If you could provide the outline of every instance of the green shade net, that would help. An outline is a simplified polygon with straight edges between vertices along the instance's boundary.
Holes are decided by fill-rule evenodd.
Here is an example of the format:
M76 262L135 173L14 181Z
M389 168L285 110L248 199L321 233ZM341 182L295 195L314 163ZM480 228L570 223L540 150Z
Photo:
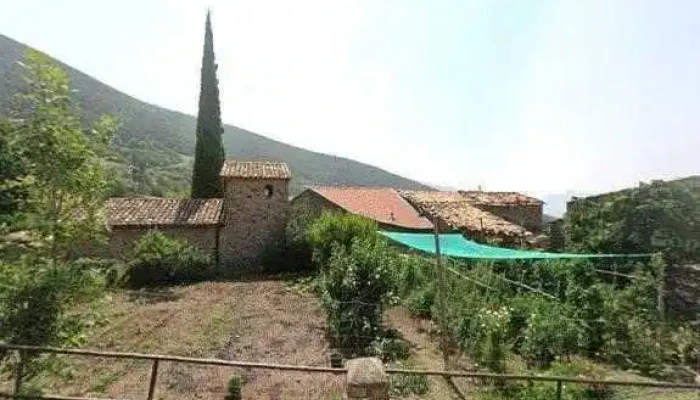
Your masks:
M651 254L585 254L563 253L552 253L536 251L510 249L480 244L465 238L460 234L440 234L439 237L441 254L450 257L480 259L566 259L599 258L644 257L649 257ZM379 233L394 241L413 249L435 254L435 234L417 233L405 233L381 231Z

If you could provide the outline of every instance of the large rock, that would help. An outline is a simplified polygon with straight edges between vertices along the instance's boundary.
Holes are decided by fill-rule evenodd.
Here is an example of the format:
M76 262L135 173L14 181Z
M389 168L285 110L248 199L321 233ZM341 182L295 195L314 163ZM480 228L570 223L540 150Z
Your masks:
M346 363L347 371L347 378L346 387L348 399L384 400L388 398L388 378L381 360L371 357L369 358L359 358L350 360Z

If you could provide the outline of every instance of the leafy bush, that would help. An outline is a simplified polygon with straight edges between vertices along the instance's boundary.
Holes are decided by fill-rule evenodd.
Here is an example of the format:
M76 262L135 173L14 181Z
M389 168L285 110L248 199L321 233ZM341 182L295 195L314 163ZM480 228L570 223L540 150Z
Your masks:
M486 367L493 372L504 373L506 369L505 363L507 354L512 344L507 334L510 317L510 308L503 306L497 306L493 308L483 308L472 318L464 318L459 328L460 336L460 346L465 349L470 350L471 354L479 364Z
M84 341L83 331L92 324L93 320L89 315L80 315L70 312L74 305L99 297L103 292L104 285L100 275L93 271L76 268L70 265L52 263L40 258L24 257L20 262L13 264L0 262L0 281L2 285L0 292L0 342L40 346L80 346ZM25 371L28 376L32 376L51 364L46 361L50 358L31 353ZM8 354L0 353L0 360Z
M525 384L512 381L500 388L482 390L476 397L480 400L503 400L507 399L526 400L545 400L556 399L556 382L533 382ZM550 376L558 376L582 378L596 380L606 380L605 371L590 362L575 361L563 363L557 362L552 363L551 368L543 375ZM611 387L593 384L578 384L565 382L562 386L561 400L602 400L614 398L614 393Z
M215 269L208 258L200 253L193 247L189 245L186 241L170 238L162 233L156 231L148 233L137 240L135 244L132 261L128 263L127 276L129 284L135 287L152 286L187 283L201 281L212 277Z
M336 244L332 252L326 273L322 277L322 292L323 304L327 313L329 333L340 349L354 355L367 353L369 344L381 334L381 315L383 307L394 299L396 288L394 270L397 258L395 252L383 241L370 238L356 238L348 249Z
M325 212L309 226L307 234L307 239L312 249L313 260L318 268L324 269L328 264L335 247L340 247L346 249L350 247L355 239L374 241L378 238L377 229L377 224L373 221L363 217L347 213L341 213Z
M523 335L523 339L519 349L521 356L530 364L541 368L547 366L558 357L569 356L578 350L579 322L571 318L572 313L561 303L544 300L540 297L532 300Z
M415 315L423 317L429 317L433 314L432 310L436 299L436 286L434 282L433 282L420 286L415 290L410 293L404 302L404 305Z
M390 377L389 395L393 396L408 396L413 394L420 395L424 395L428 393L429 389L429 383L426 375L410 374L392 374ZM412 365L408 363L396 363L393 367L404 369L413 369Z
M225 396L225 400L242 400L242 392L243 380L241 376L235 375L229 379L227 389L227 395Z
M371 344L372 353L376 356L381 358L385 362L400 360L403 360L409 357L410 351L410 344L405 339L404 340L396 330L392 329L383 333L383 335L374 340Z
M80 258L72 263L73 267L88 271L94 271L103 275L105 280L105 285L108 287L121 287L124 283L126 266L122 261L114 259Z

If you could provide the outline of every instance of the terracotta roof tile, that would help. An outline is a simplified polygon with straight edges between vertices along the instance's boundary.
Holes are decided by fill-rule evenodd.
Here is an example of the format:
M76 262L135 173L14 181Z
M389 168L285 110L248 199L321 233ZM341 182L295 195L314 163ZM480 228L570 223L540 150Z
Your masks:
M389 188L363 187L313 187L309 189L320 195L329 201L352 213L364 216L381 223L403 228L422 230L432 229L432 225L430 221L423 217L405 200L399 194L395 189Z
M174 199L151 197L141 197L139 198L110 198L107 203L107 215L108 225L113 227L122 226L150 226L173 225L177 226L190 225L215 225L221 223L222 207L223 199Z
M247 161L225 160L220 175L225 178L261 179L291 179L291 172L286 163L279 162L259 161Z
M488 234L507 236L528 236L533 234L523 227L505 220L491 213L480 209L469 199L465 198L457 192L423 191L400 191L401 195L406 198L409 202L419 208L434 214L447 223L460 230L473 231L483 231Z

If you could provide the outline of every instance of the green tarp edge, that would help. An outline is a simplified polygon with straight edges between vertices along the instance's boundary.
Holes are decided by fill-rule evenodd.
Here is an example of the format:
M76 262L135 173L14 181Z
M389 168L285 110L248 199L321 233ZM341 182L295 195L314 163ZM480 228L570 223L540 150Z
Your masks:
M478 259L492 259L496 260L519 259L575 259L598 258L627 258L650 257L650 254L586 254L564 253L554 253L526 250L519 250L492 246L480 244L465 238L460 234L440 234L439 237L441 254L450 257ZM379 231L381 235L410 248L433 254L435 254L435 239L434 234L422 233L410 233Z

